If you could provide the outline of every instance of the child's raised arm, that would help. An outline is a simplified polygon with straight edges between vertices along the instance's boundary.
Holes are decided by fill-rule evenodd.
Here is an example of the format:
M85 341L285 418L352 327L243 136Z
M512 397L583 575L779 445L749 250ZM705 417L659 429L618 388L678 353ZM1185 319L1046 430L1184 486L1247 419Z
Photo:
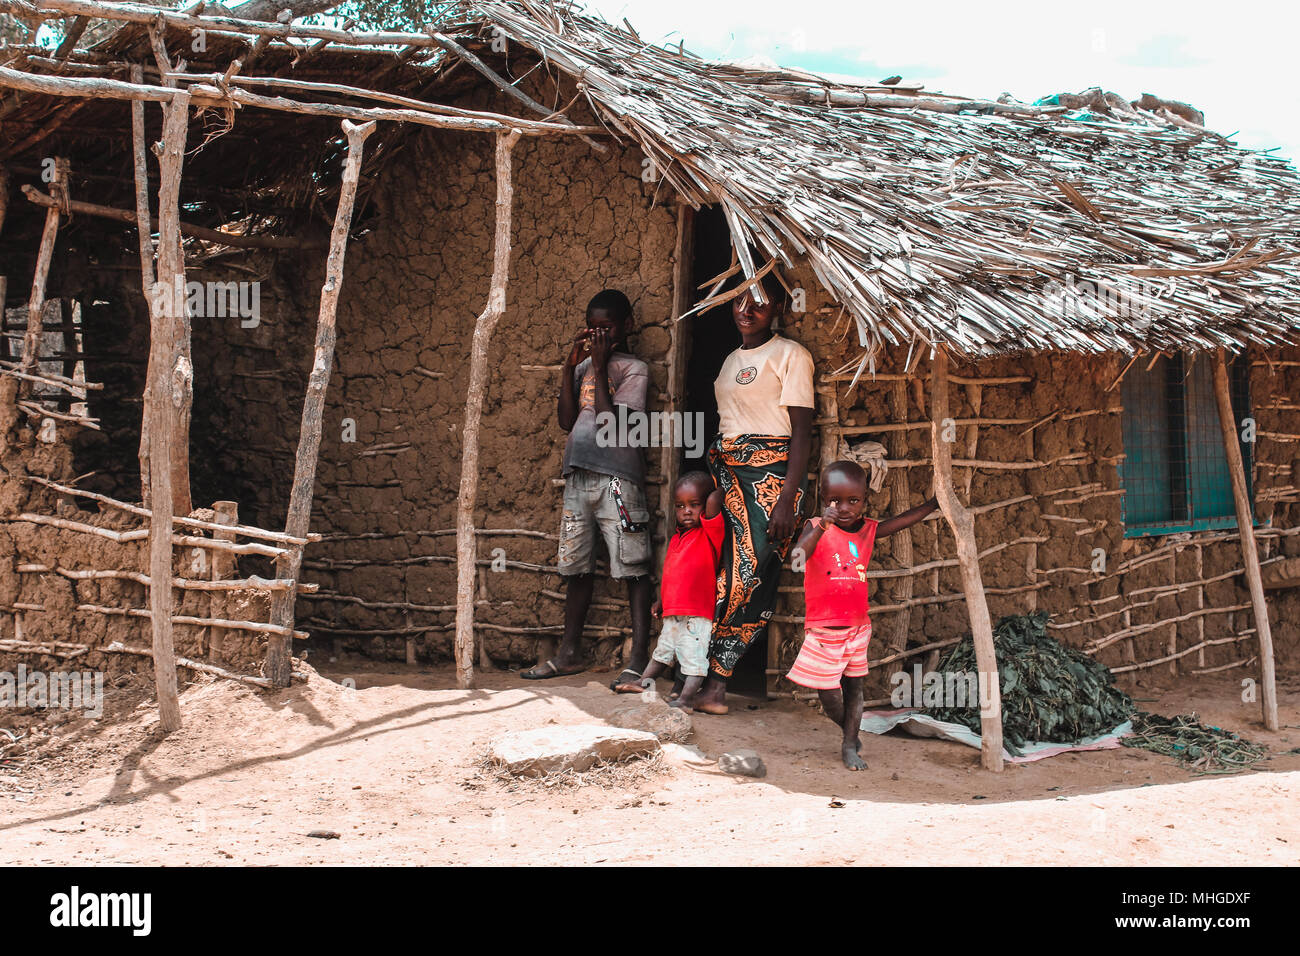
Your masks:
M707 497L704 515L707 519L715 517L722 511L723 497L723 493L721 489L716 489Z
M812 555L825 530L827 524L832 520L831 515L833 508L828 507L822 516L810 518L806 524L793 550L801 554L805 562Z
M879 523L876 533L877 538L888 536L905 529L920 521L939 508L937 497L932 497L924 503L885 520Z

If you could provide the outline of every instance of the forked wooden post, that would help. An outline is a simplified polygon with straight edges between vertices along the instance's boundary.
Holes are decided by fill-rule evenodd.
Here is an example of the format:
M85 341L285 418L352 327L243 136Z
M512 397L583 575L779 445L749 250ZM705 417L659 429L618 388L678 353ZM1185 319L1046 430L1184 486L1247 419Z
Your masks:
M957 497L952 484L951 443L943 439L943 422L949 417L948 380L948 356L942 348L936 350L931 366L931 426L935 495L955 537L964 593L970 618L980 684L982 765L990 771L1003 770L1003 748L1000 691L993 632L979 565L979 552L975 537L973 516Z
M489 349L494 328L504 313L510 260L513 193L512 176L512 150L520 136L518 131L496 135L496 189L493 268L487 305L476 321L472 342L464 426L462 432L461 467L456 530L457 558L457 589L455 647L458 687L472 687L474 672L474 609L476 557L477 553L474 517L478 483L479 435L484 391L487 385Z
M1267 730L1277 730L1279 726L1273 647L1256 541L1253 529L1253 516L1237 432L1238 427L1232 407L1225 351L1221 348L1216 350L1213 373L1218 413L1231 482L1244 561L1245 574L1249 589L1259 645L1260 669L1262 689L1262 717Z
M336 341L336 313L343 280L343 269L365 140L376 129L375 121L358 125L345 120L342 125L348 144L337 210L331 233L325 280L322 287L313 361L304 401L285 534L305 540L309 530L311 505L319 451L326 393L333 364ZM274 687L288 687L292 676L292 635L297 587L273 591L269 622L284 629L281 633L269 635L265 675ZM276 559L277 577L297 582L302 560L302 545L292 545L286 554Z
M179 397L175 389L175 330L186 302L166 292L158 295L158 285L170 292L178 275L183 288L183 264L179 258L179 189L188 129L189 96L179 92L167 107L160 152L158 284L147 290L151 320L148 396L149 458L157 462L170 462ZM181 727L172 628L172 577L173 492L171 468L149 468L150 495L153 505L149 529L150 559L150 603L153 656L161 727L166 733Z
M21 370L29 374L34 373L39 360L39 354L43 328L43 317L47 282L58 231L61 212L59 206L52 206L47 211L38 251L37 260L28 306L26 332L24 336ZM54 162L53 178L50 184L51 194L61 202L65 199L68 186L69 162L63 158L56 158ZM29 393L33 385L29 382L22 382L21 389Z

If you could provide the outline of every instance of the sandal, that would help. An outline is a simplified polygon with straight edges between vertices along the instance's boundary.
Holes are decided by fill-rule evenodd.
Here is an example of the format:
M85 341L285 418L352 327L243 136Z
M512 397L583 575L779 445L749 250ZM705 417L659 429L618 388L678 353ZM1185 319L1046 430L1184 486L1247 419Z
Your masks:
M616 693L640 693L642 689L642 674L630 668L624 668L620 675L609 684L610 689Z
M573 675L581 673L587 669L585 665L568 670L559 670L553 659L549 659L543 664L535 666L529 670L520 672L520 678L528 680L540 680Z

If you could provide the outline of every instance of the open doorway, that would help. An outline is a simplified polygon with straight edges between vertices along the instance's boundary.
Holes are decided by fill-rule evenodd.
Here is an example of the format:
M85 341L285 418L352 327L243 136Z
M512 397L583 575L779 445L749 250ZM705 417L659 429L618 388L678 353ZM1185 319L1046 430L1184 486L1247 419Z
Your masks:
M730 303L724 303L688 319L692 324L685 379L685 412L703 415L705 441L699 454L683 450L680 473L692 470L707 470L707 448L718 434L719 417L713 385L727 356L741 345L741 337L732 319ZM720 207L712 206L699 210L695 217L692 270L696 285L707 282L727 270L731 264L732 252L730 233ZM741 660L728 683L728 690L742 695L764 697L767 691L767 643L766 637L753 644ZM703 299L709 288L694 290L692 305Z
M682 470L707 470L707 448L718 434L719 418L713 385L728 354L740 346L742 337L732 321L730 303L725 303L691 317L690 352L687 360L685 390L686 412L704 414L705 435L704 450L696 458L689 449L683 452ZM702 208L695 216L693 274L697 285L707 282L728 269L731 262L731 247L729 229L719 206ZM709 291L707 287L695 290L692 305L699 302Z

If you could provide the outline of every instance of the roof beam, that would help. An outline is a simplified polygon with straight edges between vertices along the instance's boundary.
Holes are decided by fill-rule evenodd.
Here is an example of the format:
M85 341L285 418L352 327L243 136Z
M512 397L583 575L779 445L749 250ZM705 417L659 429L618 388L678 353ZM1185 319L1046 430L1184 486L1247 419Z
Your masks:
M30 18L50 19L62 16L81 16L148 25L160 21L168 26L187 31L199 29L210 33L263 36L274 39L320 39L351 46L383 46L387 45L435 47L440 45L428 34L384 31L375 32L348 31L327 27L284 24L215 15L193 15L130 3L96 2L89 0L39 0L35 4L19 0L0 0L0 11Z
M299 101L281 97L262 96L238 89L221 90L215 86L195 84L186 93L175 89L106 79L42 76L0 67L0 86L49 95L152 101L166 104L179 95L188 95L196 107L238 105L359 121L384 120L468 131L501 133L516 130L527 136L550 134L611 135L601 127L576 126L518 119L510 116L486 114L481 118L450 116L412 109L367 108Z

